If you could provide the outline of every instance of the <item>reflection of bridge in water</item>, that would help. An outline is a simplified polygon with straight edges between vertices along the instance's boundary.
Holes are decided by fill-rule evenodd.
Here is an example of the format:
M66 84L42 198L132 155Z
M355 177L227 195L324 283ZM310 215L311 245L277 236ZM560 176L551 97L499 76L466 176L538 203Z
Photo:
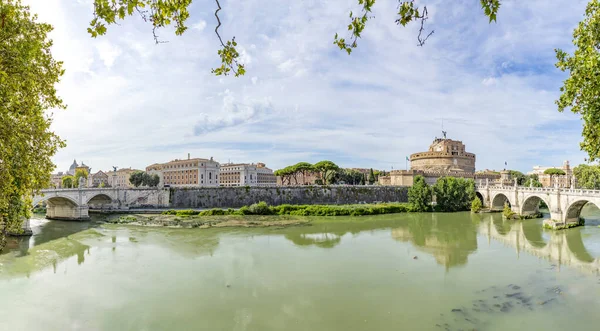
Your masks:
M581 228L577 228L560 231L544 230L538 221L528 220L520 222L507 221L503 220L497 215L486 215L480 225L478 230L486 237L515 248L518 254L523 251L536 257L544 259L557 264L560 269L560 265L567 265L589 273L600 274L600 258L595 258L588 252L582 239ZM544 237L550 238L546 241Z

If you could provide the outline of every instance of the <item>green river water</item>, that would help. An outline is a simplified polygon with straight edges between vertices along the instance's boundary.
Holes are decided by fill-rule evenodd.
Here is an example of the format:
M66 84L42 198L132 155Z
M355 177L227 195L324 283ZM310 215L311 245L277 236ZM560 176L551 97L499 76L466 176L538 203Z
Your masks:
M473 215L469 213L398 214L369 217L312 218L312 225L283 228L173 229L101 224L95 216L92 222L47 221L40 217L32 219L34 237L10 240L9 247L0 257L0 330L312 330L600 330L600 210L585 206L586 227L554 232L542 229L541 220L503 221L500 214Z

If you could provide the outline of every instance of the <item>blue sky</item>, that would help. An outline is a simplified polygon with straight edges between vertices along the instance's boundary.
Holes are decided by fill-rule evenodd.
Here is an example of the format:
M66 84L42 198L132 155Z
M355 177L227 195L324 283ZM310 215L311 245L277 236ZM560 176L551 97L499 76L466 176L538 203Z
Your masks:
M136 16L109 28L108 35L93 39L85 32L93 12L91 0L29 0L32 10L55 27L53 55L64 62L66 73L57 90L69 108L53 112L53 128L68 144L53 158L59 170L67 169L74 158L91 166L93 171L117 166L138 168L187 156L214 158L221 162L263 162L275 169L301 161L315 162L327 158L345 167L404 168L406 155L427 149L432 140L441 134L442 118L449 138L463 140L469 151L477 154L477 169L501 169L507 160L509 167L528 172L533 165L560 165L566 159L576 164L584 162L585 155L579 150L581 123L578 115L558 112L555 104L564 75L555 68L554 48L572 51L571 32L583 16L586 1L538 0L504 0L496 23L488 24L477 0L422 0L417 3L427 5L431 16L427 27L436 31L424 47L416 46L417 24L402 28L394 24L397 1L379 0L359 46L350 57L332 45L334 33L344 35L350 9L357 11L356 0L317 1L222 0L222 34L226 39L235 35L248 73L242 78L212 76L210 69L219 65L213 0L195 0L191 8L190 29L179 38L169 28L158 32L167 43L155 45L150 27Z

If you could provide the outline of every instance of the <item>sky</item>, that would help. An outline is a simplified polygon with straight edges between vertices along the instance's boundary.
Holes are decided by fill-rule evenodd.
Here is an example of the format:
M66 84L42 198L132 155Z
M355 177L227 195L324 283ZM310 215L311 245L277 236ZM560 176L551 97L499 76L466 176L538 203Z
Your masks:
M51 111L53 130L68 143L53 158L59 172L66 170L75 158L96 170L109 170L113 166L143 169L148 165L188 157L213 158L220 162L263 162L275 170L301 161L316 162L327 158L341 166L382 169L404 169L406 155L427 150L434 138L442 136L442 125L449 138L464 141L467 151L477 155L476 169L502 169L507 161L508 168L529 171L535 165L554 166L568 160L574 165L585 162L585 155L580 149L582 122L577 114L558 112L555 102L566 74L555 68L555 47L572 52L572 30L583 17L586 1L568 0L503 0L496 23L489 24L476 0L421 0L416 3L427 5L430 17L425 28L435 31L423 48L417 45L418 23L403 27L395 24L398 1L378 0L358 47L350 56L333 46L335 32L346 37L349 11L358 12L357 0L322 1L318 0L221 0L221 33L225 40L235 36L247 74L242 77L215 77L210 70L220 65L213 0L194 0L190 9L189 28L183 36L176 36L170 27L157 33L165 43L155 44L151 26L136 15L109 27L106 35L93 39L86 30L93 15L92 0L27 0L40 20L52 24L53 56L64 63L65 73L57 88L68 109Z

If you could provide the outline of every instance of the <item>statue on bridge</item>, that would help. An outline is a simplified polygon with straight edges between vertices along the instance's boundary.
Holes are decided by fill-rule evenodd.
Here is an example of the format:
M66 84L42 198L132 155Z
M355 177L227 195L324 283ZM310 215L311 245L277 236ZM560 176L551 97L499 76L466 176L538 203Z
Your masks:
M83 188L85 185L85 181L84 177L79 177L78 187L81 188Z
M571 175L571 189L575 189L576 187L576 177L573 175Z

